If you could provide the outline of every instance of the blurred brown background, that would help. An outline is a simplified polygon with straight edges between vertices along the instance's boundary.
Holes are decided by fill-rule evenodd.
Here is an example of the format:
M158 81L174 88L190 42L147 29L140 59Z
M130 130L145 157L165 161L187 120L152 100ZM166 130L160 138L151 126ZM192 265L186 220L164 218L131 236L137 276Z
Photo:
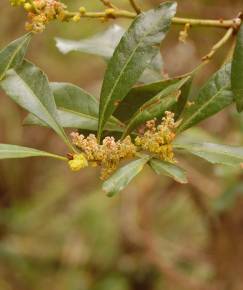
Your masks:
M109 200L101 191L97 172L93 169L88 169L78 173L71 173L65 164L54 161L35 159L0 162L0 290L171 290L192 289L243 290L243 222L242 199L243 187L240 170L211 166L198 159L181 157L182 164L187 170L190 181L190 185L179 185L164 177L156 176L147 168L123 193ZM52 23L44 33L34 37L27 57L45 71L51 81L62 81L74 83L98 96L106 64L98 57L77 53L71 53L65 56L58 52L55 46L54 37L58 36L72 39L78 39L90 36L105 29L111 22L103 24L95 20L84 19L78 24L66 24ZM190 31L190 38L186 44L178 43L179 27L173 28L162 46L166 72L172 76L188 71L197 65L201 58L222 35L222 30L211 28L195 28ZM46 129L22 127L21 123L26 113L0 92L0 142L16 144L42 149L47 151L64 153L65 149L53 133ZM189 135L201 140L214 140L231 144L243 144L242 134L243 124L241 116L236 114L234 108L229 108L203 123L200 129L191 130ZM178 0L178 16L206 18L233 18L243 7L242 0ZM21 9L11 7L7 0L0 0L0 43L1 47L24 33L25 15ZM227 53L229 45L222 49L198 77L194 90L214 71L219 67ZM63 1L71 7L84 6L91 10L97 10L103 8L98 0ZM139 1L144 10L157 4L162 1ZM130 9L127 0L112 1L122 7ZM121 25L128 26L129 20L118 20Z

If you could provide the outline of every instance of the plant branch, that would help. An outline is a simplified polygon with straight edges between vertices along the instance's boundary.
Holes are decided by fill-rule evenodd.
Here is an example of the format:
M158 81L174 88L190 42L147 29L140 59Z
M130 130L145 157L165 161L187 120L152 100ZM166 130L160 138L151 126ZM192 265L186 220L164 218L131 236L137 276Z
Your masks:
M172 17L172 24L177 25L182 25L189 24L191 28L192 27L196 27L200 26L205 27L210 27L223 28L227 29L232 28L235 30L240 26L242 21L239 17L229 20L218 20L202 19L182 18L178 17L174 17L173 19ZM118 9L110 6L110 3L109 5L110 9L100 12L88 12L82 13L81 17L90 18L105 18L107 19L112 18L110 19L125 18L132 19L136 17L138 12L136 13L125 10ZM67 12L66 17L67 20L76 15L77 15L77 12ZM106 3L106 6L108 6L109 1L102 0L103 3ZM130 0L131 4L136 2L132 1L134 0ZM140 11L140 8L137 7L136 9Z
M129 0L131 5L137 14L140 14L141 13L141 9L140 8L136 2L136 0Z
M230 27L222 38L214 45L209 53L202 58L202 60L207 62L208 61L212 58L217 51L225 44L227 43L227 42L232 36L234 32L234 28L232 27Z

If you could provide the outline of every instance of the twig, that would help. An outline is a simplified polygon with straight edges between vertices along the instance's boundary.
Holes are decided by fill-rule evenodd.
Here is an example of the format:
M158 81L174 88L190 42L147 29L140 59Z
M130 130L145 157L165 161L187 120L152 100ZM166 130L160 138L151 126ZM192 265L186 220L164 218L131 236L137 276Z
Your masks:
M200 19L182 18L178 17L174 17L173 19L172 17L172 24L179 25L191 24L190 25L190 27L194 27L201 26L206 27L229 28L233 28L235 31L240 26L242 21L241 18L236 18L229 20L218 20ZM110 15L111 16L107 15L107 11L101 12L88 12L82 13L81 17L92 18L112 18L110 19L125 18L132 19L136 17L138 13L134 13L126 10L117 9L114 9ZM67 10L66 15L66 19L69 20L69 18L73 17L73 16L77 15L77 12L68 12Z
M202 58L203 61L209 61L214 55L217 51L218 50L225 44L226 44L229 39L230 39L234 32L234 28L232 27L230 27L222 38L214 45L209 53Z
M141 9L140 8L136 2L136 0L129 0L131 5L137 14L140 14L141 13Z

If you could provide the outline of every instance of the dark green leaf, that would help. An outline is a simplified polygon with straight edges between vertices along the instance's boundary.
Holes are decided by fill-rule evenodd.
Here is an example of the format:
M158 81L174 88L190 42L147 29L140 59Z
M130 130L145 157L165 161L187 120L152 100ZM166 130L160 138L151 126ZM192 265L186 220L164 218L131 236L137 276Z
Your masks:
M0 51L0 80L2 80L9 69L14 68L21 64L26 53L31 37L31 33L29 33L12 42L7 46Z
M156 159L151 159L149 162L149 163L151 167L157 174L161 175L165 175L172 178L176 181L183 184L188 182L187 180L186 173L184 170L174 164Z
M61 156L38 150L30 148L15 145L5 144L0 144L0 159L14 159L18 158L37 157L49 157L62 160L67 160L66 158Z
M237 109L240 113L243 109L243 25L242 23L240 29L238 32L237 37L237 41L234 53L232 64L232 74L231 78L232 84L232 90L234 94L235 101L236 103Z
M215 164L232 165L230 166L240 165L243 161L243 147L232 146L210 143L180 143L176 142L173 146L175 149L184 150L192 154L200 157L207 160L209 162Z
M189 78L187 82L181 87L181 93L177 103L176 104L172 111L175 113L175 120L178 120L182 113L187 103L190 93L192 82L192 78L193 77Z
M6 94L22 107L27 110L33 114L53 129L64 141L70 148L71 146L67 138L63 129L59 123L58 115L53 95L49 86L48 80L45 74L38 68L32 64L26 61L24 61L21 67L16 69L12 69L7 72L6 77L1 83L1 87L5 90Z
M214 74L204 86L199 90L199 95L194 99L194 104L187 108L182 115L182 123L178 128L177 132L181 132L197 124L207 118L217 113L227 106L233 102L233 94L231 90L231 82L230 77L231 65L227 64Z
M144 70L155 56L158 52L159 48L157 46L165 36L171 24L171 19L174 15L176 11L176 2L163 2L158 8L139 15L134 21L119 43L108 66L105 76L101 93L100 104L98 137L100 137L105 124L113 113L117 105L117 103L124 99L128 92L138 79Z
M176 83L168 87L163 90L158 94L143 105L131 118L129 122L124 131L123 137L129 134L131 131L147 121L155 118L159 118L163 116L166 111L170 111L174 106L177 102L180 95L180 88L187 82L190 77L186 77L180 80Z
M149 160L149 156L146 156L142 158L131 162L123 167L117 170L116 173L111 176L108 180L103 183L103 190L110 196L112 196L121 191L127 186L136 175L141 172L145 165Z
M177 78L165 80L162 80L162 81L144 85L140 85L133 88L130 91L122 101L113 115L123 122L125 122L129 120L132 116L143 104L147 102L156 95L166 88L176 83L183 78L181 77Z

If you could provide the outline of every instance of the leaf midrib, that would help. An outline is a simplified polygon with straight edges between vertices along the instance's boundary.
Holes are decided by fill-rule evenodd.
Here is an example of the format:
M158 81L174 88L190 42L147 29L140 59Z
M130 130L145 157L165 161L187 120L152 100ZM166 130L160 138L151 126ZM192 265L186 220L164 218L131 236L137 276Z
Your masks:
M55 124L57 128L56 129L52 128L56 131L56 130L60 133L61 133L64 138L66 139L66 137L62 129L57 122L46 108L42 103L38 97L34 92L28 85L22 77L18 74L16 70L13 70L18 78L22 81L22 83L25 87L35 98L42 108L47 114ZM33 114L38 118L39 118L34 112ZM44 121L46 124L46 121L45 120L41 120ZM49 125L51 125L50 123ZM51 127L53 127L52 125Z
M148 35L149 35L156 25L154 25L149 32L142 37L140 42L138 42L138 44L135 48L125 64L119 75L119 76L115 82L115 83L110 93L107 98L107 100L104 105L103 112L99 119L100 119L100 124L99 126L103 125L104 121L103 122L104 117L108 104L111 99L111 97L121 78L123 73L127 67L135 53L141 44ZM101 130L102 127L98 129Z

